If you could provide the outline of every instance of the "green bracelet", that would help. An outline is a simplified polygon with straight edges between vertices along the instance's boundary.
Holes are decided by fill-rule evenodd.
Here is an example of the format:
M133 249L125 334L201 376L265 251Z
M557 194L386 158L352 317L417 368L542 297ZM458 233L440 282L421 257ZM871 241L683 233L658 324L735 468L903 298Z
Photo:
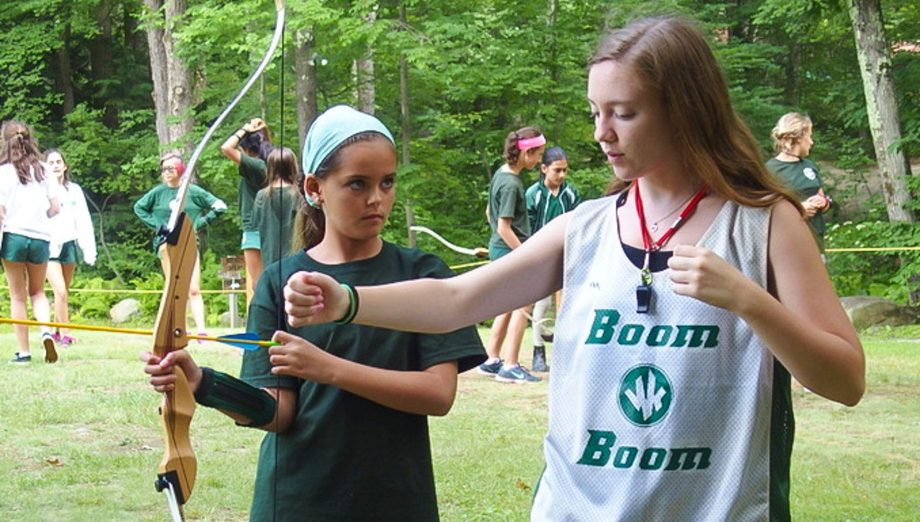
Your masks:
M358 310L358 294L352 285L345 283L340 283L341 287L346 290L349 296L349 307L347 313L341 318L335 321L336 324L344 325L352 322L357 314Z

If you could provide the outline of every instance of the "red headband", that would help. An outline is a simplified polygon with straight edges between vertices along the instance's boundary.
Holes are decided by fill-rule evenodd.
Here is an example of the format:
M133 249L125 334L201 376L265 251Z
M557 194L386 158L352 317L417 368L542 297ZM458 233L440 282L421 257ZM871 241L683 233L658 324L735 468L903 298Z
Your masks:
M181 176L184 174L186 167L181 157L177 154L173 153L169 153L161 158L160 163L161 168L164 163L168 160L173 159L177 159L178 161L176 168L177 173Z
M538 136L530 138L519 139L517 142L517 148L522 151L542 146L546 144L546 138L542 135L538 135Z

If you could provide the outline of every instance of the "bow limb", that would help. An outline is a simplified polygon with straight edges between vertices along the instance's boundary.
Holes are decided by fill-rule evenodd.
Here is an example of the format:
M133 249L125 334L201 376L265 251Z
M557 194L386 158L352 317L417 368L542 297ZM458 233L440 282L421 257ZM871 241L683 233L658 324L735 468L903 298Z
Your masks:
M283 0L275 0L276 14L276 22L271 42L257 67L249 77L236 95L209 127L206 132L193 151L182 177L180 188L176 196L176 204L166 227L169 231L174 229L178 212L184 209L185 200L192 175L199 159L206 145L221 124L256 82L272 59L282 39L284 30L285 9Z
M488 256L488 250L481 247L473 248L467 248L456 245L450 242L443 237L432 230L424 226L412 225L409 229L418 232L423 232L430 235L450 249L461 254L469 255L482 258Z

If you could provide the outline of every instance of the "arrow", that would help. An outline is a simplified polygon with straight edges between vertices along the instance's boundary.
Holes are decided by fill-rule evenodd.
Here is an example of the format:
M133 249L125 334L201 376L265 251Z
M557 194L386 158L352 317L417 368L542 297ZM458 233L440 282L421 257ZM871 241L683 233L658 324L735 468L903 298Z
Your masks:
M112 327L37 321L0 318L0 324L17 324L33 326L43 326L81 330L103 332L150 336L154 333L149 330L132 329ZM280 344L272 341L259 340L257 334L250 332L232 334L218 337L199 335L185 334L188 339L218 342L246 350L252 351L262 347L276 346Z

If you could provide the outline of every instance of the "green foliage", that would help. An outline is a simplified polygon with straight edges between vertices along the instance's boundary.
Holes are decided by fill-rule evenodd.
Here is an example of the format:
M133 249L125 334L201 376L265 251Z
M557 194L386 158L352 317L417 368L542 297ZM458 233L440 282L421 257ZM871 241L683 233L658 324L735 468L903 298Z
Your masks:
M484 217L486 190L491 174L500 163L504 135L523 125L539 125L552 145L561 145L570 155L571 180L587 199L601 195L611 172L594 142L585 97L585 65L604 27L617 27L639 16L678 12L698 20L708 34L728 79L734 104L766 151L770 149L769 131L779 116L790 109L809 113L815 122L815 156L842 168L863 171L873 164L874 153L848 12L844 3L806 0L759 0L737 3L690 0L596 2L581 0L487 2L479 0L385 2L288 0L285 53L274 58L254 91L247 95L204 151L197 172L199 184L226 201L230 210L202 236L202 248L216 258L239 253L238 172L218 151L219 140L249 117L260 116L269 121L275 142L299 150L297 112L294 108L293 34L306 30L314 39L314 51L328 61L316 69L319 108L356 101L353 62L373 51L376 114L401 138L399 59L408 62L410 164L400 167L398 200L384 236L401 244L407 241L403 215L410 200L416 221L465 246L484 245L490 233ZM0 47L0 119L19 118L33 124L43 147L61 147L75 178L87 193L101 245L98 266L80 271L81 277L115 280L120 286L160 271L149 248L150 232L132 216L132 204L159 181L156 166L159 152L151 96L152 87L143 24L151 20L141 0L22 0L0 9L0 28L9 44ZM193 143L238 90L268 44L276 12L269 0L193 0L176 27L177 53L195 73ZM899 98L905 151L917 151L920 137L920 52L896 52L891 63ZM916 1L887 0L881 5L890 42L915 42L920 26ZM836 277L853 279L845 288L901 295L878 275L852 278L839 265ZM422 238L419 246L436 251L452 264L471 261ZM208 298L209 309L220 310L225 300ZM73 106L65 106L64 86L70 84ZM405 6L406 21L399 22L399 7ZM899 258L899 272L913 265ZM872 201L859 214L874 213ZM840 231L840 244L850 236Z
M159 308L161 293L164 287L164 276L158 269L157 271L149 272L142 277L136 277L130 281L130 288L138 290L150 290L157 291L157 293L141 293L131 296L139 301L141 313L144 321L151 320L156 317L156 314Z
M872 295L887 298L902 304L916 304L920 291L920 250L904 250L889 252L831 252L827 254L828 270L838 293L842 295ZM828 228L825 246L829 249L839 248L920 247L920 225L905 223L892 223L872 220L855 223L850 221L832 225Z
M110 309L125 296L119 293L120 288L116 281L97 277L80 277L79 284L81 290L100 290L100 292L94 292L74 291L70 293L69 302L71 313L70 321L76 323L108 321Z

